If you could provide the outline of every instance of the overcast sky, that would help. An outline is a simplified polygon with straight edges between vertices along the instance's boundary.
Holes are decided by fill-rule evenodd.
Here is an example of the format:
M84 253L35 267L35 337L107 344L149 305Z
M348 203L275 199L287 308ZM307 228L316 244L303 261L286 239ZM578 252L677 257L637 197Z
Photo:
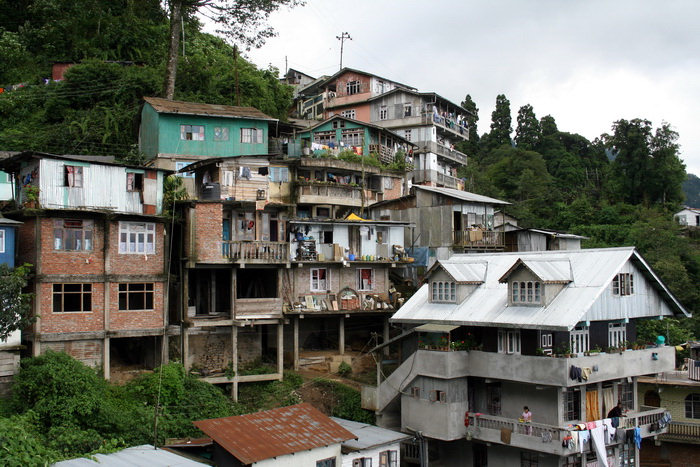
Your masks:
M353 39L345 42L343 65L362 70L427 91L434 91L459 104L469 93L479 108L479 133L487 131L497 95L502 92L510 99L514 128L519 107L529 102L539 118L548 114L554 116L560 130L579 133L590 139L610 130L612 122L618 119L647 118L656 126L666 120L680 133L681 156L690 172L700 175L700 136L696 116L700 110L700 35L699 31L700 3L696 0L677 1L617 0L457 0L453 1L433 0L307 0L306 6L290 10L285 8L273 15L270 23L279 33L261 49L249 52L249 58L261 68L271 64L284 72L286 55L288 66L316 77L339 70L340 41L335 37L347 31Z

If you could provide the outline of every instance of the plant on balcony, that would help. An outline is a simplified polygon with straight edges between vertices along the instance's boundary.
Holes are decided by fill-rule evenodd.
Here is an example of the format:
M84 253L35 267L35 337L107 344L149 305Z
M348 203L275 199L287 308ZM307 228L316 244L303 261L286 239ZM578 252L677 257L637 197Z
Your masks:
M31 185L27 185L23 188L25 200L24 207L30 209L39 208L39 196L40 190L38 187Z
M571 357L571 349L569 344L567 343L561 343L557 348L555 352L558 357Z

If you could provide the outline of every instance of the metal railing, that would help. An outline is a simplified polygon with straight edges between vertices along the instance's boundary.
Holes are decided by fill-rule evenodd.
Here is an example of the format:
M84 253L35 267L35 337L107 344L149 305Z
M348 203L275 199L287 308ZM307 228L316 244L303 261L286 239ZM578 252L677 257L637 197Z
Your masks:
M450 148L434 141L426 141L424 142L416 142L421 150L424 150L435 153L463 165L467 165L467 155L459 151Z
M460 179L440 172L436 170L429 169L427 170L414 170L412 173L413 179L415 183L430 182L450 188L458 188Z
M700 360L687 359L688 373L688 378L696 381L700 381Z
M491 248L496 249L504 247L504 232L500 231L478 230L467 230L453 231L453 244L457 246L475 248Z
M469 137L469 132L468 128L459 125L456 120L440 116L429 112L425 112L422 116L422 124L428 124L433 123L456 134L461 136L466 139L470 138Z
M700 423L679 422L673 421L668 425L668 430L662 437L662 439L672 439L677 440L692 441L696 443L700 443Z
M224 241L222 244L222 256L233 261L267 263L285 263L289 262L289 245L285 242L257 241Z
M469 414L470 426L481 428L497 430L508 429L513 433L542 439L541 438L547 434L551 436L551 441L560 441L568 434L568 430L550 425L528 422L529 423L519 422L518 420L495 416L482 414L477 416L476 414Z

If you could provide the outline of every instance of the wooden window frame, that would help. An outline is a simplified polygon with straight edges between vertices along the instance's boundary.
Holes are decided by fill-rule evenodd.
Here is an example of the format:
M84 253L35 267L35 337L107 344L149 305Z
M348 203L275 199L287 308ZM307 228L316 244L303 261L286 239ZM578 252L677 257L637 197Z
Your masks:
M310 268L310 292L328 292L330 289L330 269L326 268ZM325 271L325 276L322 280L318 275L319 271ZM321 288L320 285L323 280L325 287ZM316 279L314 279L314 273L317 274ZM316 287L314 287L314 281L316 281Z
M92 295L93 289L91 283L54 283L52 286L52 313L92 313ZM72 310L66 310L66 296L79 296L78 302L80 305L80 309ZM80 290L66 290L66 286L76 286Z
M119 311L155 311L155 283L118 283L118 307ZM138 300L137 296L142 296L140 299L144 305L142 308L132 308L131 302ZM142 290L138 289L142 286Z
M90 220L70 219L54 219L53 239L54 251L92 251L94 246L94 221ZM78 242L82 243L80 248L75 248ZM72 248L65 247L72 244Z
M205 141L205 125L192 125L180 124L180 139L187 141Z

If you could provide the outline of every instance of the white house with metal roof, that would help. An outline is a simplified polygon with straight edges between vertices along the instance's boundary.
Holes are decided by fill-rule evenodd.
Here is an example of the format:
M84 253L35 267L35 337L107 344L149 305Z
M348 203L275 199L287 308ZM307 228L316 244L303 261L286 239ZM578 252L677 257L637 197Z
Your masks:
M331 416L331 419L353 434L357 438L344 441L341 446L342 458L341 463L342 467L370 467L374 466L397 467L401 464L401 442L413 437L398 431L391 430L368 424L339 418Z
M364 407L376 410L380 424L422 434L438 457L439 466L488 461L488 465L584 465L597 459L598 465L638 465L638 452L631 442L613 437L599 438L596 445L571 448L567 437L591 436L593 429L584 427L584 435L572 427L590 422L602 427L608 413L620 401L627 412L618 426L631 436L638 427L641 438L663 434L665 409L645 407L636 399L637 376L672 370L675 365L675 348L637 341L637 325L640 320L690 316L637 251L631 247L601 249L457 255L439 261L428 271L424 285L390 320L414 331L403 333L403 363L376 388L365 388L363 395ZM519 422L524 405L533 413L531 423Z

